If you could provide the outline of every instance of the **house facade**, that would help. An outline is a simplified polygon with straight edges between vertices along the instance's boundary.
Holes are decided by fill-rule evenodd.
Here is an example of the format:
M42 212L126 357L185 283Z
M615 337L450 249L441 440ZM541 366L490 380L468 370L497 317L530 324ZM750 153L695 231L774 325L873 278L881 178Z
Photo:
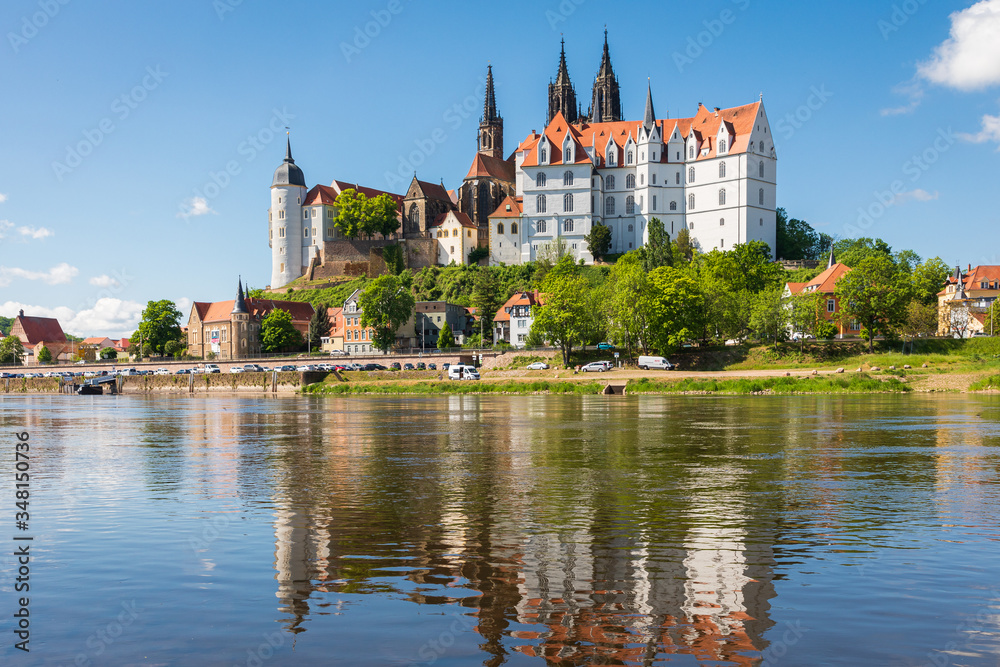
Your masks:
M800 294L808 295L812 294L818 296L818 303L819 317L833 324L837 329L836 337L855 336L860 335L860 324L854 320L847 320L841 316L841 303L835 292L837 282L852 269L846 265L838 262L837 263L832 248L826 269L807 283L786 283L784 294L786 298Z
M344 337L345 333L343 311L343 307L327 308L327 317L330 324L330 330L328 335L321 338L321 347L322 351L330 353L331 352L344 351Z
M479 246L479 229L466 214L458 211L450 211L438 216L432 224L430 231L432 237L436 238L438 247L437 260L438 264L445 266L453 263L457 265L467 264L469 253L475 248Z
M468 311L465 307L443 301L419 302L415 304L415 315L414 326L416 339L419 341L418 346L422 349L436 349L441 332L446 322L451 330L456 347L465 344L468 321Z
M994 305L1000 293L1000 265L982 265L974 267L970 265L964 273L958 265L953 275L946 280L944 288L938 295L938 336L956 336L962 338L978 333L992 334L997 332L985 330L986 315Z
M67 339L57 319L51 318L26 316L21 309L12 326L10 335L18 337L21 341L25 351L25 364L37 364L37 354L43 346L48 349L54 361L70 361L72 356L77 353L77 345Z
M528 336L536 314L537 308L543 304L540 295L537 291L524 291L513 294L494 316L493 344L503 341L517 348L525 347Z

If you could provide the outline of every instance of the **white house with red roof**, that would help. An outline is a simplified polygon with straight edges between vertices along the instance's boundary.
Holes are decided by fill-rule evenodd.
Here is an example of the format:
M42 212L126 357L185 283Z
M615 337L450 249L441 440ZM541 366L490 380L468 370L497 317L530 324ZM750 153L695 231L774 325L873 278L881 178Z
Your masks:
M514 293L498 311L494 317L493 344L504 341L516 347L525 347L527 338L536 315L536 309L542 305L542 300L538 291Z
M437 258L438 264L447 266L453 262L457 265L467 264L469 253L478 246L478 228L466 214L458 211L451 211L438 216L433 223L429 231L438 242L438 251Z

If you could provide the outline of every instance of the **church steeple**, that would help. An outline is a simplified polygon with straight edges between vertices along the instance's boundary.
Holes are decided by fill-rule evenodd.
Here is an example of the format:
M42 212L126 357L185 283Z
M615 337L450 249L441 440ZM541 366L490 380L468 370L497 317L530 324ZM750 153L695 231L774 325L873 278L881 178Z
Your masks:
M549 83L549 91L548 110L546 124L550 123L556 114L561 112L568 122L574 123L579 117L575 91L570 79L565 57L564 38L562 40L559 66L555 83Z
M484 112L481 119L478 137L478 152L503 160L503 118L497 113L492 66L488 64L488 68L484 106Z
M647 97L643 123L643 127L647 134L653 129L656 120L651 94L651 84L648 83L647 90Z
M619 85L610 60L607 29L605 29L605 36L601 63L594 84L592 98L591 116L592 122L616 122L622 120ZM592 120L600 117L600 121Z
M830 249L830 253L828 261L828 269L832 268L837 262L835 257L833 244L831 243Z
M248 314L249 312L245 301L244 292L242 286L241 276L238 280L238 293L231 314Z

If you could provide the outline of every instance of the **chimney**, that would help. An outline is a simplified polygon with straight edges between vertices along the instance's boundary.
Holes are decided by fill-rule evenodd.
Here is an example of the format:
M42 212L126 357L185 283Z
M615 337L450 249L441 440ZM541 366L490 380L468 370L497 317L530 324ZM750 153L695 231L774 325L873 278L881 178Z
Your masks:
M20 309L19 312L19 317L24 317L24 313L23 309Z

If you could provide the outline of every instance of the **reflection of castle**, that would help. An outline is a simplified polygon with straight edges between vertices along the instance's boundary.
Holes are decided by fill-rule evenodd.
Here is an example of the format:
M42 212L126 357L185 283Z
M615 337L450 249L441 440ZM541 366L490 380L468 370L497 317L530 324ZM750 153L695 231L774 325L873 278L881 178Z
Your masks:
M678 510L677 522L657 524L634 514L632 506L584 484L571 489L548 475L566 475L540 432L529 424L536 404L491 403L487 410L478 397L449 397L448 422L437 421L439 412L412 412L416 425L386 427L370 412L352 412L350 434L333 444L323 440L336 426L323 414L313 428L318 442L285 453L275 474L282 481L275 521L277 595L289 629L305 631L310 614L344 592L401 596L419 604L455 605L471 616L488 664L499 664L510 651L576 664L643 662L664 654L689 654L700 660L747 664L766 646L762 634L771 626L768 601L772 598L770 536L749 525L731 494L723 501L694 501ZM350 461L346 469L315 469L316 447L324 449L326 463ZM484 419L512 425L505 431L479 428Z

